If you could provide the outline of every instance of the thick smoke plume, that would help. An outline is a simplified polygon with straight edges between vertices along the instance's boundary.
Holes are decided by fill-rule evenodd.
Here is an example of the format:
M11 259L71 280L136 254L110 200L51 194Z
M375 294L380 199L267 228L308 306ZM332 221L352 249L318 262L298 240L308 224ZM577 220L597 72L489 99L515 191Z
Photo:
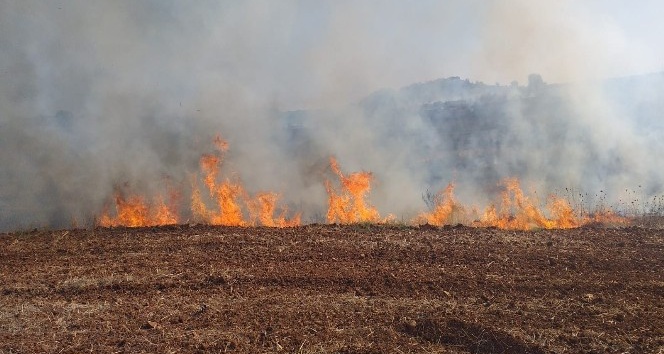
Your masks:
M602 5L584 6L572 1L448 1L442 2L356 1L107 1L73 0L62 1L2 0L0 6L0 231L34 227L90 226L117 189L150 194L177 187L187 203L201 154L210 151L215 134L221 134L231 145L222 169L227 176L240 178L249 191L277 191L289 209L303 212L303 221L318 221L326 210L324 179L331 174L327 160L334 155L346 171L371 170L376 178L370 198L379 211L407 221L426 207L421 195L456 180L459 199L480 206L496 194L500 179L516 176L544 197L549 193L587 194L598 203L632 203L637 193L642 203L662 193L664 75L644 73L658 71L656 56L644 43L632 43L618 25L601 14Z

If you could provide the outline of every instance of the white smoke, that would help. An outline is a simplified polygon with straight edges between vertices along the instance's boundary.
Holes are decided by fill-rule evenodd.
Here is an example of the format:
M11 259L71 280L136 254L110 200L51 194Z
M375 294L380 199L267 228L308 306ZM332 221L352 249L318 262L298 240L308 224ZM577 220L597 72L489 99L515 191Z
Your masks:
M223 170L238 175L250 191L273 190L281 193L286 203L305 212L305 219L326 209L322 180L328 156L336 155L345 171L371 170L378 179L371 197L382 213L408 218L424 208L420 193L455 179L470 202L483 199L494 179L519 174L545 193L556 188L621 189L644 184L649 196L660 191L662 167L657 157L662 153L660 114L661 78L636 84L620 80L608 93L601 79L660 70L661 55L621 27L621 22L595 10L605 8L599 2L549 1L278 1L123 1L67 0L63 1L3 0L0 7L0 229L49 226L66 227L74 220L88 226L118 185L149 193L164 189L164 178L186 190L200 154L208 151L217 132L229 141L231 149ZM490 107L480 101L489 94L505 94L505 135L491 138L503 142L490 167L481 158L468 160L462 166L448 144L459 136L453 131L438 131L421 111L426 104L463 99L476 107ZM574 82L575 86L546 86L546 90L562 89L565 107L526 99L531 93L523 86L510 90L492 85L525 79L529 73L541 73L548 83ZM370 94L380 88L401 86L448 76L461 76L491 84L482 88L471 85L456 91L434 90L432 84ZM303 145L293 145L285 118L294 109L309 110L296 123L305 136ZM483 149L488 135L468 135L464 147ZM528 112L529 102L540 108L557 107L556 114Z

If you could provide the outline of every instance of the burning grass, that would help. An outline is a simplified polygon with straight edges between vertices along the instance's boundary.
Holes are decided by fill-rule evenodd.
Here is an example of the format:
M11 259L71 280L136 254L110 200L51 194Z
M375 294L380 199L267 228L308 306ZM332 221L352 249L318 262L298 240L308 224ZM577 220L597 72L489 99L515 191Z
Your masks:
M523 191L517 178L509 178L502 181L500 185L503 189L499 202L490 205L480 214L476 208L468 209L456 200L454 193L454 184L450 184L442 191L431 197L431 211L419 215L412 223L419 224L429 224L438 226L456 224L463 224L478 227L491 227L510 230L552 229L569 229L591 224L612 225L629 225L631 219L619 215L611 210L604 210L583 216L576 212L566 199L554 195L550 196L544 208L540 208L537 199L527 195Z
M291 214L286 206L278 204L280 196L277 192L263 191L251 196L238 177L222 177L221 170L229 144L219 136L214 139L215 151L201 155L199 160L200 172L192 176L192 187L190 207L186 217L180 214L181 206L180 192L171 188L168 198L158 195L151 200L141 195L117 191L113 197L114 211L108 204L96 221L99 226L108 227L123 226L134 227L167 225L192 222L212 225L241 226L291 227L301 225L301 213ZM483 208L465 206L457 200L454 194L455 185L451 183L437 194L429 194L425 200L430 210L422 213L407 223L411 225L429 224L437 226L461 224L476 227L491 227L512 230L553 229L566 229L589 225L625 226L636 220L613 211L602 204L591 213L573 207L569 199L556 195L550 195L545 203L541 203L536 196L525 194L518 178L506 178L498 184L502 191L496 201ZM330 178L326 178L323 183L328 197L326 220L329 224L378 223L393 223L396 219L392 214L382 218L376 207L367 200L375 176L369 171L344 173L335 157L329 157Z
M220 178L220 171L223 162L224 154L228 149L228 143L218 136L214 140L216 151L202 155L199 162L202 177L196 176L192 179L192 192L190 208L191 219L185 221L178 211L179 193L175 191L171 192L170 204L166 204L163 197L159 196L151 203L146 202L146 198L140 195L132 195L126 196L120 192L116 192L114 200L115 216L110 216L109 207L105 208L101 216L97 217L97 224L104 227L122 226L135 227L148 226L171 225L189 221L212 225L225 226L253 226L286 227L300 225L300 215L296 214L289 219L287 207L278 207L279 194L271 192L260 192L252 197L246 191L240 180L236 178ZM201 183L207 191L207 196L200 187ZM215 206L210 207L208 201Z

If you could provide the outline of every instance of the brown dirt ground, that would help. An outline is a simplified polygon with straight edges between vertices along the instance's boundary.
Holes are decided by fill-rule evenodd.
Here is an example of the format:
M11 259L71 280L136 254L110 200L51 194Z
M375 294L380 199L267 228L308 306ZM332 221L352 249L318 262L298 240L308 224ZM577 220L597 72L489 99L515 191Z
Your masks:
M287 229L178 226L156 228L37 231L0 235L0 353L64 352L127 352L359 353L664 353L664 231L635 228L614 229L588 228L569 230L520 232L460 227L428 227L313 225Z

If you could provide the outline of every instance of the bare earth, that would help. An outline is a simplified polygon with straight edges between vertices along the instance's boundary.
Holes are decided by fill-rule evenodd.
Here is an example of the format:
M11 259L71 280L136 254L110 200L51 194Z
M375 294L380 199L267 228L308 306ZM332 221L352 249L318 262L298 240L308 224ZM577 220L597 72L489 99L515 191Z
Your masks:
M287 229L178 226L156 228L41 231L0 235L0 353L62 352L67 353L97 352L156 353L174 352L317 353L664 353L664 231L635 228L614 229L586 228L570 230L520 232L460 227L425 227L312 225Z

